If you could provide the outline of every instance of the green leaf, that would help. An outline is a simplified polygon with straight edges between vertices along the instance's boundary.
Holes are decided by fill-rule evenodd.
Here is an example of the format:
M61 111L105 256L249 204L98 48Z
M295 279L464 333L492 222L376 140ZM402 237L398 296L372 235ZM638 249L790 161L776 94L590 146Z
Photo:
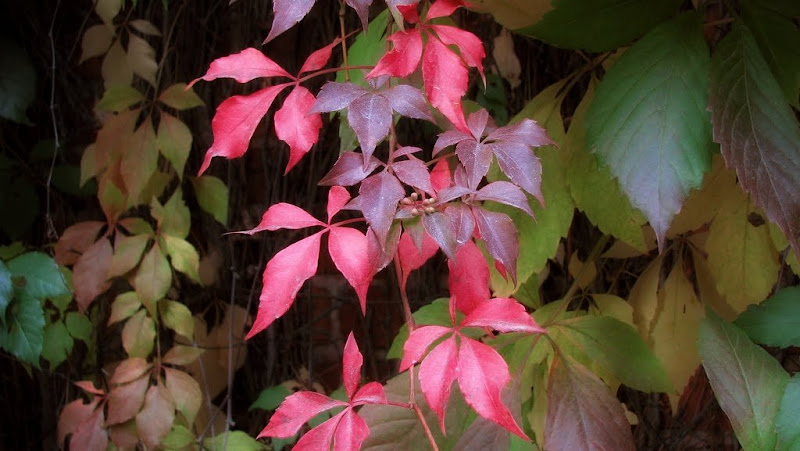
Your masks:
M166 437L162 440L161 445L168 449L184 449L192 444L196 439L195 435L184 426L179 424L174 424Z
M581 0L553 0L553 8L538 23L517 32L531 35L551 44L561 47L584 49L597 52L611 50L628 43L646 33L653 27L674 14L682 2L678 0L595 0L588 2Z
M706 110L707 100L709 56L699 15L687 13L657 27L625 52L608 72L598 88L594 100L587 113L587 141L591 150L599 154L604 163L617 178L634 206L643 212L653 227L662 246L671 221L681 207L691 188L700 188L705 172L710 168L712 147L709 116Z
M151 236L146 234L127 236L120 233L115 236L115 244L110 266L108 270L108 278L121 276L134 269L139 263Z
M203 440L203 446L207 449L224 449L230 451L258 451L267 449L265 445L251 437L246 432L234 430L234 431L223 432L213 437L210 437Z
M199 283L199 256L195 248L188 241L168 235L163 235L165 245L165 249L170 257L172 266L177 270L185 274L195 282Z
M748 305L759 303L767 297L778 278L780 269L779 254L775 249L769 232L769 228L760 213L750 202L749 196L734 188L726 193L720 204L720 208L710 227L708 238L703 247L708 256L708 267L716 283L717 291L725 297L727 302L737 313L743 311Z
M122 344L129 357L141 357L146 359L152 351L156 336L155 323L147 314L146 310L141 310L129 319L123 328L122 335Z
M182 179L186 161L190 153L192 141L192 135L190 130L184 122L173 116L166 113L162 112L157 134L156 141L158 148L164 156L172 165L180 179Z
M191 216L190 211L183 201L182 193L179 188L162 207L155 198L151 204L151 215L157 220L159 232L184 239L188 236L191 225Z
M131 136L120 137L124 151L120 165L120 170L128 195L129 206L138 205L138 201L153 173L157 171L158 153L156 134L151 121L147 119Z
M26 250L25 246L21 242L17 241L9 245L0 246L0 259L5 260L9 260L23 254Z
M775 421L775 425L778 437L778 450L796 450L800 449L800 422L797 421L800 416L800 374L795 374L786 386L783 394L778 412Z
M10 305L6 316L7 322L7 328L0 328L0 345L21 360L39 368L39 359L43 345L43 331L45 324L44 313L40 301L32 296L26 290L16 290L14 302Z
M67 357L73 348L74 342L68 331L66 326L61 322L56 322L47 325L44 330L43 337L43 346L41 352L41 356L49 362L51 370L57 368L61 363L65 361Z
M754 341L764 345L783 348L794 346L800 346L800 287L787 287L778 291L760 305L752 305L736 319L735 324L740 328Z
M16 257L8 262L8 268L12 275L17 276L21 276L25 278L25 284L22 290L29 296L35 299L42 300L62 296L71 293L58 266L50 256L40 252L29 252Z
M798 100L800 85L800 45L800 31L791 18L790 14L782 14L779 10L779 1L771 0L743 0L741 4L742 10L742 19L750 29L763 55L785 95L787 102L796 108L800 107Z
M359 33L347 52L347 61L349 66L374 66L386 51L385 38L386 30L388 22L388 11L384 11L370 21L368 29L366 33ZM336 81L340 83L347 81L348 77L351 82L365 86L364 79L364 73L360 70L351 70L337 72Z
M71 336L86 343L90 343L93 328L91 322L87 316L78 312L70 312L66 314L65 322L66 326Z
M183 110L205 105L199 97L194 91L193 88L186 89L186 83L178 83L170 86L161 93L158 100L166 105L176 109L177 110Z
M185 305L179 302L171 300L165 300L159 303L159 308L163 324L168 328L173 330L178 334L190 340L193 340L194 322L191 312Z
M705 320L701 323L698 346L703 365L719 404L730 420L737 437L745 450L762 450L775 449L777 436L774 425L784 388L790 378L777 361L763 349L751 342L745 333L736 326L726 323L712 311L707 311Z
M287 397L292 394L292 391L283 384L279 384L262 390L258 397L247 410L251 411L255 409L267 410L268 411L276 410L284 400Z
M520 249L517 270L518 285L514 287L511 282L504 279L493 268L491 275L492 289L496 296L508 296L514 293L518 287L545 267L547 260L554 257L562 237L566 236L572 221L574 206L566 180L566 154L554 146L536 148L536 154L542 161L542 191L546 204L546 208L542 208L538 201L529 196L529 202L535 214L535 220L520 210L505 205L497 204L491 206L491 210L502 212L510 216L518 228ZM527 104L521 112L509 122L513 123L523 118L534 119L547 130L548 135L557 143L562 144L565 138L564 126L560 111L563 96L560 92L567 80L563 80L546 88ZM499 174L495 165L489 175L491 181L498 180Z
M611 317L587 315L554 324L549 330L550 336L558 345L565 344L564 350L581 363L593 369L595 373L608 381L610 376L630 387L644 392L667 392L672 390L672 384L661 363L642 339L637 330L631 326Z
M36 73L28 55L19 45L6 39L0 39L0 117L8 119L23 124L32 125L26 114L26 109L35 101L36 89Z
M449 314L449 298L439 298L429 304L422 307L411 315L417 325L432 325L453 326ZM403 355L403 347L408 338L408 327L404 324L400 329L391 346L387 354L387 359L401 359Z
M118 295L113 302L111 308L111 313L108 320L108 324L109 326L117 322L127 319L138 311L142 305L138 296L134 290Z
M732 30L719 44L712 59L711 72L710 108L714 127L714 141L719 142L727 166L735 169L740 184L745 191L750 193L756 205L765 211L769 219L780 227L797 253L800 248L800 198L797 194L800 177L800 129L796 117L762 55L749 29L739 22L735 22Z
M95 106L96 111L120 112L126 110L130 107L142 101L144 97L140 91L129 85L116 84L111 86L104 92L103 96Z
M607 167L599 167L595 156L588 151L586 144L585 115L594 97L596 79L592 78L588 90L576 109L562 149L569 154L569 162L567 166L567 175L571 194L577 208L584 212L590 220L603 232L615 236L638 250L647 251L642 228L646 221L640 212L632 207L629 200L622 192L618 182L614 179Z
M203 210L211 214L221 224L226 225L228 216L229 192L228 188L222 180L213 176L204 175L200 177L191 179L194 187L198 203Z
M13 296L13 288L12 275L7 266L0 260L0 324L4 324L5 320L5 314L7 306L11 303Z
M170 266L159 245L156 242L144 257L133 279L133 284L138 295L141 301L154 317L155 315L155 303L164 297L169 289L172 281L172 274Z

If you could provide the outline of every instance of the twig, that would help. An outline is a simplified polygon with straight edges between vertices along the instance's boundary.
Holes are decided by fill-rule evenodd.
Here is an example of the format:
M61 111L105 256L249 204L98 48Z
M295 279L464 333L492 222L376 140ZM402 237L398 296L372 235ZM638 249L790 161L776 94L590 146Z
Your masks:
M51 213L51 186L55 163L60 147L59 132L55 112L55 91L56 69L56 53L53 30L60 5L60 0L58 0L54 9L48 35L51 51L51 72L50 113L54 136L54 148L46 184L46 217L47 235L49 239L57 239L57 232L54 225Z

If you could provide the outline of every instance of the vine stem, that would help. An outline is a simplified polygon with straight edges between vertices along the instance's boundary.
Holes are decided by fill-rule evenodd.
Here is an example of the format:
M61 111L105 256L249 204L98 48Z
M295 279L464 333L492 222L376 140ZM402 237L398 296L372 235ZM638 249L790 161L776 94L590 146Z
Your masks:
M46 211L45 213L48 238L53 239L58 237L51 213L51 186L54 168L60 146L59 131L55 112L56 52L54 41L54 28L58 11L60 6L60 0L56 4L48 34L51 51L51 64L50 103L49 107L54 137L54 148L46 184Z
M346 67L348 66L347 48L346 39L347 36L345 26L345 19L346 9L344 0L340 0L339 21L340 26L341 42L342 56L343 66ZM345 81L350 82L349 70L348 68L345 72Z
M364 69L365 70L370 70L374 68L374 66L368 65L358 65L356 66L342 66L333 68L323 69L312 73L303 77L297 79L296 82L299 83L309 80L318 76L341 71L358 70Z

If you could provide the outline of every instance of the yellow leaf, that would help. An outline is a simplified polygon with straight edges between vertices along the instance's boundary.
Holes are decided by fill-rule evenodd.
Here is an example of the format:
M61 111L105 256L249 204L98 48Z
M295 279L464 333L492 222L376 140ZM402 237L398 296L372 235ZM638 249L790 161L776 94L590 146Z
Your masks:
M146 35L155 36L161 36L161 32L150 22L146 20L138 19L128 22L132 27L141 33Z
M734 172L726 168L722 156L718 154L713 157L711 170L706 174L701 189L697 190L691 190L689 195L680 212L675 218L667 234L668 239L684 233L696 230L711 222L717 214L723 201L731 190L739 191L736 185L736 177Z
M155 57L155 51L146 40L134 35L130 35L128 44L127 59L130 66L133 72L147 81L154 87L156 83L155 78L158 67Z
M151 120L146 120L127 141L123 143L124 149L121 165L121 174L131 201L135 204L139 199L151 176L157 170L158 158L158 151L156 143L156 136Z
M524 28L537 23L546 13L552 9L551 0L472 0L470 8L479 12L492 14L497 22L512 30Z
M112 43L114 36L113 31L103 25L95 25L88 28L84 34L82 40L82 49L79 64L90 58L105 54L109 49Z
M143 258L133 280L134 287L142 302L153 315L156 314L155 310L156 302L163 298L169 289L172 279L172 273L168 262L157 242L156 242Z
M607 316L612 317L630 325L636 327L633 318L633 308L629 302L615 295L603 294L591 294L594 304L591 310L596 310L598 315Z
M503 28L499 34L494 38L492 54L501 76L508 81L511 88L515 90L521 83L520 77L522 70L520 61L515 52L513 38L507 29Z
M188 242L183 239L167 235L163 235L166 250L170 257L172 265L176 270L182 272L194 281L199 283L199 256L195 248Z
M629 295L629 301L633 308L633 320L643 338L652 346L652 342L650 338L651 329L658 309L658 291L661 266L663 259L661 255L651 262L645 270L638 278Z
M597 277L597 269L594 261L585 263L580 260L577 253L573 253L568 264L568 270L571 277L576 280L577 285L582 289L584 289Z
M116 17L120 10L122 5L122 0L97 0L95 7L95 13L99 16L106 26L112 29L114 28L113 19Z
M111 46L104 59L101 68L101 74L104 80L104 87L107 88L114 85L130 85L133 80L133 72L127 58L126 54L118 40Z
M146 310L140 310L126 322L122 332L122 343L124 348L130 357L139 357L146 358L152 351L156 335L154 322L147 314Z

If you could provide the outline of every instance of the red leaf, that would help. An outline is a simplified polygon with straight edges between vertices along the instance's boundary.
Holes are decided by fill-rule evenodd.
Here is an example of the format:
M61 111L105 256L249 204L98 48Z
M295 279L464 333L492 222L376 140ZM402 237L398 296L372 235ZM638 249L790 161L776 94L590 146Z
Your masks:
M436 242L448 258L454 259L458 247L455 238L453 227L449 217L443 213L439 212L423 215L423 224L426 231Z
M513 299L507 298L494 298L496 299L485 300L477 305L467 316L461 324L461 327L476 327L487 328L502 332L546 333L546 330L538 326L526 311L523 305Z
M475 228L475 221L471 209L462 203L450 204L445 211L445 213L450 219L454 231L457 248L459 248L468 242L472 238Z
M379 143L388 135L392 120L392 112L390 103L386 98L378 94L367 93L353 101L348 108L347 119L349 124L355 132L359 142L365 161L370 157Z
M351 202L351 206L360 210L382 244L386 242L386 237L391 226L399 203L406 194L396 177L386 172L381 172L364 180L359 189L359 196Z
M334 47L338 45L341 41L341 38L339 37L329 44L311 53L305 61L298 74L302 74L306 72L315 71L320 69L327 65L332 53Z
M483 255L477 245L470 240L458 250L455 260L448 260L449 274L449 287L451 296L455 297L458 310L468 315L490 297L489 286L489 267Z
M100 399L94 400L88 404L84 404L82 399L77 399L67 404L63 409L59 417L57 433L59 446L63 447L64 441L67 435L75 433L79 426L91 417Z
M334 400L324 395L315 392L305 391L300 391L287 397L272 416L268 424L260 433L257 438L268 437L287 438L295 435L304 424L316 415L333 408L338 407L347 406L347 403L340 401Z
M472 33L452 26L444 25L432 25L431 27L445 45L455 45L459 50L462 58L468 66L477 68L485 84L485 77L483 69L482 61L486 56L482 41ZM429 19L430 17L430 11L434 10L438 4L440 4L445 0L439 0L433 5L429 11ZM456 0L448 0L452 3L463 3Z
M327 82L321 89L317 96L315 103L309 112L328 112L337 111L346 108L356 99L368 93L365 89L352 83L347 83Z
M273 0L273 10L274 16L272 26L268 35L264 42L265 43L270 41L293 26L306 16L314 5L317 0Z
M247 48L238 53L219 58L213 61L210 65L209 69L203 77L193 80L187 87L187 89L191 88L194 84L200 80L210 81L220 78L232 78L241 83L245 83L256 78L281 76L289 78L294 78L276 63L266 56L260 50L253 48Z
M387 39L394 44L394 48L383 56L378 62L376 66L366 77L371 78L377 77L383 75L404 78L411 74L417 67L421 58L423 49L422 35L419 29L416 28L405 31L400 31L395 33Z
M509 272L513 280L516 281L516 264L519 251L519 247L516 228L512 220L506 215L502 213L491 212L478 207L474 207L473 212L481 236L485 243L490 255L500 262Z
M426 99L420 90L412 86L400 84L393 87L383 92L383 96L389 100L392 109L402 115L407 117L432 121L433 119L429 112Z
M106 422L109 425L122 423L131 419L139 412L144 402L145 394L149 384L149 376L143 376L129 383L113 387L110 391L108 399L108 418Z
M297 444L291 449L299 451L316 451L321 450L330 451L335 431L344 413L344 411L321 423L322 424L312 429L301 437ZM344 410L350 410L349 408Z
M399 368L400 372L404 371L416 363L420 361L430 345L444 335L453 331L452 328L441 326L432 325L420 327L416 329L410 334L408 339L404 345L404 353Z
M411 272L419 268L435 255L439 248L435 241L431 239L427 233L423 233L422 249L419 249L415 244L410 234L407 232L402 234L398 247L397 254L400 263L402 275L402 286L404 290L408 279Z
M437 39L431 38L428 42L423 55L422 71L427 96L431 104L436 108L461 131L469 132L461 105L461 97L465 94L468 84L468 71L459 57Z
M431 183L430 174L427 167L423 161L415 158L412 158L407 160L399 161L392 163L392 167L398 179L407 185L421 190L429 194L434 194L434 190Z
M361 370L363 363L363 357L359 350L357 343L351 330L343 351L343 385L347 394L348 399L352 400L360 383L361 374Z
M355 289L358 296L363 314L366 314L366 296L373 274L372 262L368 259L368 244L367 237L358 230L345 227L331 227L328 242L329 253L336 267L345 277L350 285Z
M365 168L363 155L353 152L345 152L340 155L339 158L328 173L320 180L319 185L326 186L334 185L347 186L355 185L363 180L378 167L381 163L376 157L370 157Z
M355 412L350 407L341 413L341 418L335 431L334 442L334 451L344 451L359 450L362 444L369 434L369 428L365 421Z
M467 3L462 0L436 0L431 6L426 17L426 20L442 17L450 16L458 7L467 6Z
M528 198L517 185L509 182L501 181L497 181L486 185L477 192L474 198L476 200L487 200L505 204L519 209L525 212L533 218L534 214L528 202Z
M108 446L108 434L104 427L104 416L103 409L97 409L85 421L79 424L70 441L70 449L85 451L105 451Z
M363 29L366 30L368 26L369 16L369 8L372 3L372 0L345 0L345 3L354 9L359 17L362 24Z
M377 382L370 382L361 387L351 399L351 405L354 406L365 404L386 404L387 401L383 385Z
M211 159L216 156L223 156L229 159L241 157L247 151L250 140L257 126L272 104L276 96L289 84L287 83L266 88L247 96L234 96L227 99L219 106L212 122L212 128L214 136L214 140L206 155L197 176L203 174L210 164Z
M436 192L448 187L452 184L452 179L448 163L446 159L442 159L436 163L430 173L432 186Z
M99 389L95 387L93 381L84 380L75 382L73 383L84 391L91 394L98 395L102 396L106 394L105 390Z
M67 228L62 234L54 248L55 254L55 261L60 265L66 266L75 264L83 253L94 243L96 242L99 232L106 223L98 221L86 221L77 223Z
M286 203L279 203L271 206L263 215L259 225L252 229L246 231L232 232L235 233L252 235L262 231L273 231L281 229L298 229L316 226L325 226L325 223L318 220L309 214L304 210L294 205Z
M113 253L113 249L110 242L107 238L103 237L89 247L78 260L73 269L73 283L76 301L80 310L86 312L96 297L105 291L110 287L110 283L107 279L108 269L110 266Z
M317 142L322 124L321 116L317 114L308 114L315 101L315 96L305 88L298 84L286 99L283 105L275 114L274 118L276 135L290 146L290 156L285 173L289 171L311 148Z
M450 396L451 387L458 374L458 364L456 342L455 336L451 336L433 349L424 360L420 366L419 374L420 384L428 404L439 419L441 431L445 432L445 409Z
M525 440L530 440L517 424L512 415L502 402L501 397L501 392L510 379L507 365L504 359L491 347L472 339L462 337L458 357L458 383L465 400L479 415L496 423L512 432Z
M251 329L247 335L247 340L270 325L276 319L284 314L290 307L303 283L316 273L319 255L321 232L318 232L291 245L280 251L268 262L263 275L263 284L257 316Z
M330 224L333 218L347 203L351 197L348 191L343 186L333 186L329 191L327 207L327 213L328 223Z

